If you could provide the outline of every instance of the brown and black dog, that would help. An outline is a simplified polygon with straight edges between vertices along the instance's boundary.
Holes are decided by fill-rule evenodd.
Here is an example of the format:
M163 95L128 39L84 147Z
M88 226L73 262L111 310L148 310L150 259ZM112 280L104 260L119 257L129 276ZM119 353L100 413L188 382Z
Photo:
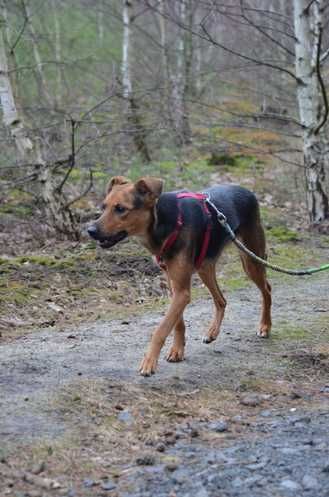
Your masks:
M162 193L163 180L153 177L143 177L135 183L124 177L118 175L110 180L103 206L103 212L99 219L88 228L89 235L99 241L101 247L109 248L128 236L135 236L154 255L161 259L161 267L166 274L172 298L169 309L153 334L149 347L140 366L140 374L148 376L155 372L160 352L170 332L174 329L174 342L166 358L170 362L182 361L184 357L185 331L183 312L190 300L192 274L196 271L211 294L215 305L214 317L206 334L202 340L206 343L212 343L218 336L226 305L226 301L218 286L216 278L216 262L224 247L230 240L225 230L218 222L216 212L204 200L205 195L209 196L214 205L225 215L230 226L247 247L261 257L265 257L265 238L260 219L258 203L253 193L237 185L221 185L206 189L203 195L175 192ZM262 295L262 311L258 336L267 338L271 327L271 287L266 278L265 268L241 252L241 257L243 268L250 279L257 285Z

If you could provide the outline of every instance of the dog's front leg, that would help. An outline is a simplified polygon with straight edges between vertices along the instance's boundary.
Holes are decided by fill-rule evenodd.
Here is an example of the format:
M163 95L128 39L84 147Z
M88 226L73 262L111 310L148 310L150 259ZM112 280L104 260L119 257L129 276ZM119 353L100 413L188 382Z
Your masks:
M190 294L191 278L193 270L192 267L188 267L179 263L179 261L172 261L168 266L168 274L171 283L172 299L170 306L164 318L154 333L151 340L149 347L141 364L140 369L141 375L148 376L155 372L160 352L164 344L167 337L170 333L175 325L182 319L183 312L186 306L190 301Z
M182 315L178 320L175 325L174 330L174 337L173 344L168 353L166 358L168 362L179 362L184 359L185 337L185 325L184 320ZM170 295L171 299L173 295L172 286L168 272L165 268L164 273L166 277Z

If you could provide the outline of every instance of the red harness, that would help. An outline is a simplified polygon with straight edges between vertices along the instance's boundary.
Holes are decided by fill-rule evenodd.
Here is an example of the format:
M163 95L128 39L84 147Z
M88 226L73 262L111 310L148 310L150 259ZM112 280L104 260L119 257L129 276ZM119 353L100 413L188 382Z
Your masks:
M207 223L202 244L201 250L195 262L196 269L199 269L206 255L208 248L210 239L211 231L211 214L207 205L208 204L204 201L208 198L206 194L200 193L187 192L177 193L176 196L177 199L188 198L192 198L200 201L203 211L207 217ZM156 257L157 262L161 268L165 266L165 265L162 261L163 256L173 245L177 239L181 230L183 226L183 216L181 207L178 202L178 213L175 230L166 238L162 245L159 253Z

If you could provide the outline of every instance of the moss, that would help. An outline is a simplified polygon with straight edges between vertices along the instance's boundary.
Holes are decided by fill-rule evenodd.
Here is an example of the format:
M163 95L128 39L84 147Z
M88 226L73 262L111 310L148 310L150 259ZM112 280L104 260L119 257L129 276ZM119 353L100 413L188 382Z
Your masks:
M0 301L4 304L12 304L21 305L25 304L30 300L32 296L30 288L22 283L15 281L11 281L7 282L0 282Z
M27 264L31 264L60 269L70 268L74 266L75 263L73 258L63 259L58 259L54 257L41 255L31 255L27 256L21 256L10 258L0 258L0 265L5 265L15 267Z
M223 286L224 290L230 290L232 291L247 287L250 283L246 277L240 276L242 277L237 277L225 279L223 281ZM241 268L241 272L243 271Z
M277 323L274 328L273 333L271 336L273 341L286 340L298 341L304 339L311 337L311 332L307 329L301 326L296 326L295 324L289 323L283 322L285 323Z
M231 98L233 99L228 101L227 101L222 104L222 105L228 112L233 113L231 112L238 113L243 113L247 114L256 112L257 110L257 106L252 102L248 100L244 100L240 99L239 100Z
M22 204L6 203L7 204L0 205L0 214L11 214L20 217L24 217L31 216L33 212L33 210L31 206Z
M190 160L185 160L184 164L178 160L166 160L152 163L152 165L147 165L136 162L132 165L128 173L129 176L133 181L144 175L153 174L151 175L162 177L165 181L166 190L176 189L181 187L185 187L193 189L198 189L204 187L209 183L211 174L214 172L214 168L209 164L207 159L203 158L198 158Z
M274 226L267 229L267 232L272 239L282 242L294 242L299 240L298 234L296 232L289 229L285 226L283 225L279 225L281 226Z

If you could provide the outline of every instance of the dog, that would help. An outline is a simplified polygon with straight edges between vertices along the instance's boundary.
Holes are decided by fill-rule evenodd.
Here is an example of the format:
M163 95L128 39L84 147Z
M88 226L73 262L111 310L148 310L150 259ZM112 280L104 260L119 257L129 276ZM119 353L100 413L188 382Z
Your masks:
M258 202L254 194L245 188L235 185L221 185L212 187L199 194L184 191L163 193L163 180L155 177L143 177L134 182L122 176L116 176L110 180L102 207L102 214L87 230L90 236L99 242L101 248L109 248L129 236L135 236L157 259L160 266L166 275L172 299L167 312L153 334L148 348L139 369L141 375L149 376L155 372L160 352L169 334L174 328L174 337L173 344L167 356L168 362L178 362L184 360L185 334L185 326L183 318L184 309L190 302L192 274L196 271L213 298L215 310L212 322L202 342L209 344L217 338L224 315L226 301L218 285L216 278L216 263L224 247L229 243L230 239L225 229L218 221L216 210L206 201L207 197L226 218L236 235L249 249L262 258L266 257L264 232L261 222ZM245 254L240 252L243 268L247 275L258 287L262 296L262 309L258 337L268 338L271 327L271 286L267 280L265 268Z

